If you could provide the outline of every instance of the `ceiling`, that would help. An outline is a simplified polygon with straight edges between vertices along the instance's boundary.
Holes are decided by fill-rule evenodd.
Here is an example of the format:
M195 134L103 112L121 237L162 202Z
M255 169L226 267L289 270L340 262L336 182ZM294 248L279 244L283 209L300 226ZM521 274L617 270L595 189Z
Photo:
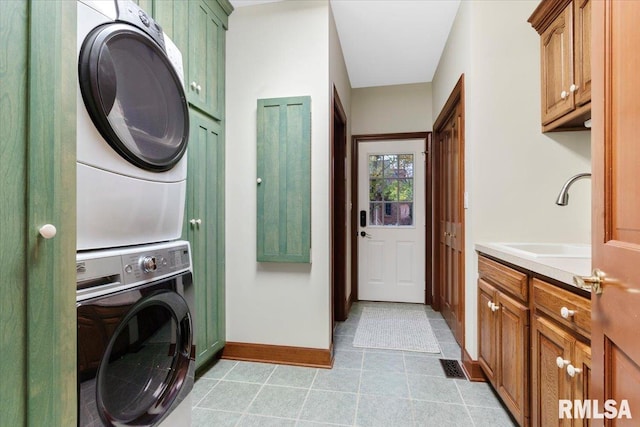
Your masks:
M350 79L353 88L427 82L432 80L461 0L330 0ZM240 7L272 2L281 0L230 0L234 7ZM305 1L303 0L285 0L289 1Z

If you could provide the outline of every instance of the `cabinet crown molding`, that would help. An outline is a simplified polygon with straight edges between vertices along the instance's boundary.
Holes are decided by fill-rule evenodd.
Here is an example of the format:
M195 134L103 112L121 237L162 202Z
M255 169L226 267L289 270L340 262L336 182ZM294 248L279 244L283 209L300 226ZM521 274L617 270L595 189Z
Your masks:
M529 18L528 21L537 32L541 35L555 19L573 0L542 0L541 2Z

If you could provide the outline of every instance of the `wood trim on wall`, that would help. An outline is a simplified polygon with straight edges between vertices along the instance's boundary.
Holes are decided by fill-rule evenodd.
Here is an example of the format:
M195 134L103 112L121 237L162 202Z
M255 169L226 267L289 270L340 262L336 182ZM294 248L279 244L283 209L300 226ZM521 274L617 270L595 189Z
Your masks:
M232 342L227 342L222 353L222 359L269 363L324 368L332 368L333 364L333 346L329 349L322 349L298 347Z
M358 195L358 146L360 142L366 142L392 140L413 139L425 139L425 150L428 150L428 144L431 139L431 132L408 132L404 133L372 134L352 135L351 158L351 199L354 207L351 211L351 290L351 301L358 301L358 235L357 231L359 227L358 222L358 211L357 207ZM426 288L425 295L430 294L433 285L430 280L428 267L429 259L425 259L425 274ZM425 171L425 189L428 189L431 184L431 167L427 164ZM431 237L429 232L426 237L425 246L428 248L431 244ZM429 205L429 200L425 200L425 211ZM432 157L427 156L428 163Z
M461 186L456 204L459 210L458 214L460 225L455 234L459 236L456 245L459 245L460 257L458 276L462 279L458 285L459 300L456 315L458 327L454 328L450 326L460 345L464 348L465 338L465 284L466 280L465 275L466 246L464 196L465 188L465 105L464 74L462 74L457 82L434 123L434 139L432 145L432 162L435 168L433 172L434 208L433 212L434 226L433 234L434 248L433 260L434 264L434 278L433 309L439 311L444 310L441 306L442 284L440 278L440 262L441 257L440 238L446 230L441 229L442 225L441 214L439 203L444 187L442 172L439 167L441 158L444 154L438 142L440 140L439 136L445 129L449 121L456 112L460 111L459 133L461 158L459 166L457 179Z
M479 382L486 382L487 380L484 374L478 361L472 359L465 348L462 351L462 365L465 372L470 381Z
M330 157L332 164L330 175L330 246L331 250L330 269L331 317L331 330L335 321L345 321L348 315L347 290L347 230L339 230L339 223L346 224L346 214L347 192L345 188L336 186L336 180L346 178L346 172L343 167L339 169L333 165L337 157L346 159L347 151L347 117L336 87L334 84L332 99L333 111L331 115L330 131L331 151ZM336 210L342 205L342 211ZM339 132L335 133L338 125Z

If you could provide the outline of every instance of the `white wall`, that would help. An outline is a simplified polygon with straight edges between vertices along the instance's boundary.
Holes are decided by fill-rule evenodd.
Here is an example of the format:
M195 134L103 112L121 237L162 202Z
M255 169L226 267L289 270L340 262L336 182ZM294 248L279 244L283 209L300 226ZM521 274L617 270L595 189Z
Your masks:
M432 83L417 83L413 84L385 86L352 89L352 105L351 109L353 134L375 134L405 132L418 132L431 131L433 122L432 113Z
M349 190L351 187L351 129L352 121L351 116L352 94L352 90L343 52L341 46L333 13L330 6L329 21L329 71L331 84L329 86L330 96L333 96L333 88L335 87L347 117L346 135L347 153L347 178L346 182L342 184L336 183L336 185L344 185L347 190L346 211L346 216L347 222L346 227L347 231L346 235L351 237L351 230L350 217L351 195ZM350 256L347 256L346 265L346 288L345 297L348 299L351 293L351 267ZM351 247L351 239L347 237L347 244L346 253L350 255Z
M329 349L331 339L329 271L329 99L328 38L329 7L327 0L284 2L239 8L231 15L227 34L226 89L226 302L227 340L232 342L255 343ZM256 263L256 101L260 98L284 97L311 95L312 123L312 224L312 264Z
M569 207L558 207L553 203L564 181L574 173L590 171L590 132L542 134L540 130L540 105L539 36L526 21L539 1L506 2L489 0L480 2L462 2L444 54L433 81L434 118L438 116L450 92L461 73L465 73L466 156L465 183L470 202L466 215L466 327L465 347L472 358L477 358L477 320L476 301L477 260L474 243L493 241L567 242L590 242L590 185L588 181L579 182L572 189Z

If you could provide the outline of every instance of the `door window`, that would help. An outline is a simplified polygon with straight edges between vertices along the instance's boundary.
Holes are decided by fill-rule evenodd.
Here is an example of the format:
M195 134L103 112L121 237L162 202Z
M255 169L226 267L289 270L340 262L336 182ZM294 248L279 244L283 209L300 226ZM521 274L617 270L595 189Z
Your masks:
M380 226L393 227L414 225L413 211L414 197L414 176L413 172L414 166L414 154L387 154L383 155L369 155L369 226Z
M160 46L142 31L125 24L111 24L94 29L84 41L80 56L79 71L81 91L89 114L106 141L122 156L135 165L149 170L162 171L170 169L184 154L188 139L188 110L182 82Z

